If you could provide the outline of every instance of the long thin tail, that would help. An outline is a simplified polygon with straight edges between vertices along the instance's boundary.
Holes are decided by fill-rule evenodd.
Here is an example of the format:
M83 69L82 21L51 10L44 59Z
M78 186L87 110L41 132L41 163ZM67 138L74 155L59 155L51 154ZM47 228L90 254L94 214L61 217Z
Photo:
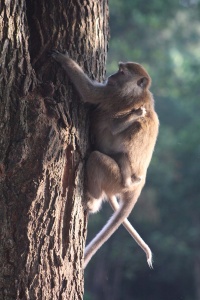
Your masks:
M144 241L128 220L127 218L123 220L123 225L134 239L137 243L144 251L146 253L147 261L148 264L151 269L153 269L152 258L152 254L151 250L147 244ZM120 207L117 201L117 200L116 196L113 196L109 197L109 202L114 211L117 211L119 208Z
M110 237L118 228L121 225L125 218L127 218L130 213L132 210L136 202L138 197L138 193L134 193L136 194L129 198L131 199L125 199L127 200L123 202L121 206L118 206L118 208L113 214L109 221L106 224L90 243L87 246L85 250L84 265L85 268L92 257L97 251Z

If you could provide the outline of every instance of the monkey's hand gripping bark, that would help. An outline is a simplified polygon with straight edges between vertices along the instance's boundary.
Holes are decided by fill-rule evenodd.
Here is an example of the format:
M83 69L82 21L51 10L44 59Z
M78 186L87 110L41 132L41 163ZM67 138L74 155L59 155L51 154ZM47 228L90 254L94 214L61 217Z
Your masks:
M117 229L122 223L136 241L146 253L149 266L152 267L152 255L150 249L126 219L132 210L140 194L145 182L146 172L151 159L157 136L159 122L156 114L154 110L154 102L149 89L151 82L151 78L142 66L136 63L119 63L119 70L108 78L104 83L100 83L90 80L80 67L68 55L64 55L54 50L52 53L53 58L63 67L84 102L89 102L98 106L93 113L91 124L92 132L95 138L95 142L94 146L96 150L92 152L87 162L86 170L87 174L87 189L90 197L87 206L89 211L94 212L99 211L104 193L115 211L111 218L95 238L90 242L85 251L85 267L94 254L103 244ZM130 177L136 179L136 184L128 184ZM120 195L120 207L118 204L114 195Z

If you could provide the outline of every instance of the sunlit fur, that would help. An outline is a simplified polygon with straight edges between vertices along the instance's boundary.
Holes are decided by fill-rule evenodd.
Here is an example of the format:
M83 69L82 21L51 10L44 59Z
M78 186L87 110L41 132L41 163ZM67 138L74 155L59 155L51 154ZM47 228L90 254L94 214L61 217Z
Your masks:
M90 80L84 73L80 67L68 55L64 55L54 50L52 55L56 61L58 61L65 70L84 102L88 102L96 105L91 118L91 132L94 150L90 155L86 166L88 198L88 210L91 212L99 211L104 194L107 198L115 212L107 223L85 249L85 267L95 253L116 230L122 223L131 235L146 253L149 266L152 267L152 254L150 249L131 225L127 219L137 200L145 183L146 174L152 155L157 138L159 123L157 115L154 109L154 101L152 95L149 90L151 83L151 78L143 67L139 64L130 62L126 63L119 63L119 71L107 78L104 83L98 83ZM120 205L117 203L115 195L120 199Z

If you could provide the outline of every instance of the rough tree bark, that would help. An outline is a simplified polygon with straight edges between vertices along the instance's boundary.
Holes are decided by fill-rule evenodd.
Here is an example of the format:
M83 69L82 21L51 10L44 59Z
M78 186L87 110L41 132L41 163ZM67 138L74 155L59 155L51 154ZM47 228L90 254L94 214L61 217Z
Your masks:
M84 197L84 164L88 147L88 110L79 100L73 88L65 77L63 71L47 56L47 52L53 48L67 49L72 57L78 61L90 76L102 81L105 71L105 64L107 49L108 25L108 13L107 0L58 0L54 1L44 0L17 0L13 1L4 0L0 2L0 140L0 299L4 300L17 299L82 299L83 293L83 252L85 244L87 217L81 204Z

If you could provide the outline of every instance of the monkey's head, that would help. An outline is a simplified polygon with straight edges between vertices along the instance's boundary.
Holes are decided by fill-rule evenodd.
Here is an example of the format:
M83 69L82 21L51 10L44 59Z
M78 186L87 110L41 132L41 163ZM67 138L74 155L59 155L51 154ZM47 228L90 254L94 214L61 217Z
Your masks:
M132 62L128 62L124 63L123 62L119 62L119 70L115 73L113 75L109 76L107 80L107 84L110 86L114 86L117 90L120 90L120 94L125 96L132 95L136 96L136 97L141 95L145 92L144 91L148 90L151 84L151 79L149 75L146 71L140 64Z

